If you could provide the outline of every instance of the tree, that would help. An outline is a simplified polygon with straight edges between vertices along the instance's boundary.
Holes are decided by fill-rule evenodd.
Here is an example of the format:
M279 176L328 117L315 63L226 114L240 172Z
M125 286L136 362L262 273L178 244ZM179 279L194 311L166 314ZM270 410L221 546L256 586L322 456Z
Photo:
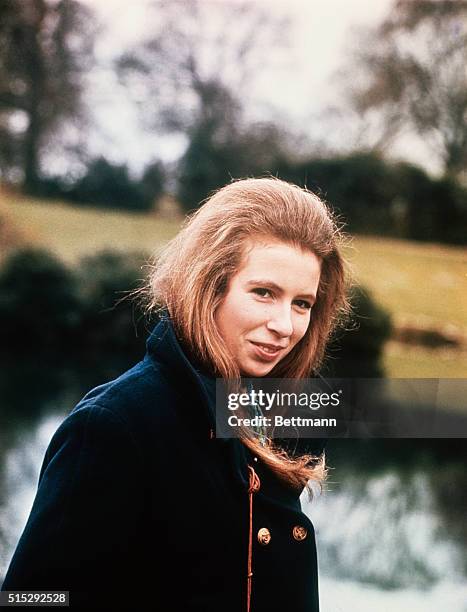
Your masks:
M287 155L288 135L277 125L267 122L261 122L245 124L237 118L241 110L228 90L222 89L220 85L212 83L212 98L209 102L209 113L188 131L189 144L179 163L178 174L178 197L186 211L196 207L214 190L221 187L235 178L241 178L274 172Z
M26 191L34 191L39 181L42 154L49 144L51 138L64 124L65 120L78 122L83 116L82 96L83 90L83 75L90 67L92 59L93 26L90 11L75 0L2 0L0 7L0 135L2 143L0 147L0 168L3 176L19 169Z
M164 192L165 186L165 170L164 166L160 160L156 160L149 163L144 170L139 184L143 205L146 210L150 210L155 208L155 205Z
M246 111L255 80L276 66L277 51L286 43L287 27L283 19L273 17L260 5L244 1L228 3L188 0L184 2L158 2L153 5L157 31L153 37L119 58L118 68L130 94L135 91L143 119L150 128L165 132L182 134L186 137L187 147L179 168L179 194L186 209L195 206L213 189L228 181L231 177L255 173L259 164L250 165L254 155L248 155L248 146L256 149L266 133L272 134L273 129L255 125Z
M396 0L387 18L375 29L369 32L366 38L360 38L355 56L353 70L347 72L352 75L352 83L348 86L353 109L368 116L377 111L385 128L382 132L379 144L383 145L392 141L404 131L408 130L421 136L441 162L447 174L458 176L465 171L467 162L467 42L467 2L463 0Z
M159 0L153 3L154 27L152 36L118 58L117 68L131 95L133 91L146 122L160 130L185 132L194 126L208 119L214 107L214 113L220 95L227 91L231 97L236 99L239 111L258 75L262 76L277 64L276 55L286 44L287 24L285 19L274 17L265 8L244 0L225 3L200 0L187 0L183 2L174 2L170 0Z
M70 188L64 192L67 198L73 201L91 205L97 205L112 208L135 210L146 210L152 208L152 202L145 201L139 182L131 178L127 164L114 164L102 157L90 161L85 174Z

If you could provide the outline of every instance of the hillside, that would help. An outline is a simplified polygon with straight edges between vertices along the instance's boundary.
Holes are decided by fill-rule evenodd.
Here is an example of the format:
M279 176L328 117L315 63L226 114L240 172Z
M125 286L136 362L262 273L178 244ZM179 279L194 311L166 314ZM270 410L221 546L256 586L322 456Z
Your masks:
M9 218L26 237L28 243L50 249L68 263L75 263L80 257L103 249L134 250L151 252L177 233L182 219L172 220L158 218L153 214L108 211L104 209L74 206L66 203L27 199L16 196L10 196L0 209L6 209Z

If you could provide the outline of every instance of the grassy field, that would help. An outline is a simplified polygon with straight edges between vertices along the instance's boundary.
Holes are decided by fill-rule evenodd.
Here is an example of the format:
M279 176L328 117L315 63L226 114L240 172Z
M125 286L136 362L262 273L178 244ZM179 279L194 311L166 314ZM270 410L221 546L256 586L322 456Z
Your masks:
M378 302L389 309L397 325L406 322L449 330L467 338L467 250L463 248L413 242L386 238L356 236L346 251L355 279L367 287ZM31 200L4 195L0 204L0 212L14 228L22 242L48 248L69 263L74 263L82 256L107 248L125 251L134 250L152 252L176 234L182 222L180 218L169 219L150 214L108 212L98 209L75 207L66 204ZM385 354L386 369L392 376L451 377L467 377L467 351L429 351L398 346L391 342Z
M441 325L456 325L467 331L467 249L435 244L430 244L375 237L357 237L347 252L358 281L369 288L376 299L385 306L401 320L415 318L421 323Z
M386 344L383 362L385 372L396 378L467 378L467 350L447 349L441 349L433 350L410 346L392 341Z
M81 256L91 254L104 249L115 249L123 251L134 250L151 253L177 233L181 223L181 219L173 220L162 219L149 214L106 211L102 209L86 207L74 207L65 203L40 201L11 197L0 209L6 210L8 217L29 244L48 248L68 263L75 263Z

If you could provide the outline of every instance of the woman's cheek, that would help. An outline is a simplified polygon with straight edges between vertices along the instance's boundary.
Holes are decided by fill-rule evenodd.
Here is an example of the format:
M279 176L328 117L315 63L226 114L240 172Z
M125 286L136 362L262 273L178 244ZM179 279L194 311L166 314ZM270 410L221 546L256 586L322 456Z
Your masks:
M254 297L248 299L244 301L243 306L243 310L245 317L250 323L254 323L257 319L261 317L264 310L264 304L259 303Z
M308 327L310 323L310 315L305 316L307 317L302 317L297 326L297 338L296 342L300 341L305 335L308 329Z

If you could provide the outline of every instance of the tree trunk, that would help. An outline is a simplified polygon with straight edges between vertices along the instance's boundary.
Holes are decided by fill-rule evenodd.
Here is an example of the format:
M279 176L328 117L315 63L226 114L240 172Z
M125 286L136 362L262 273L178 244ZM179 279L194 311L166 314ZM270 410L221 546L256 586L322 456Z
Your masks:
M39 0L35 5L24 27L24 35L25 41L24 52L27 56L26 66L27 70L28 91L27 102L29 124L24 137L24 169L23 188L25 192L33 194L38 191L39 181L39 157L41 138L45 128L44 119L41 114L41 106L45 101L45 75L43 49L40 43L40 39L47 10L44 0Z
M37 192L39 184L39 144L40 130L36 112L31 112L29 118L29 125L25 135L24 148L24 166L23 189L25 193L32 194Z

